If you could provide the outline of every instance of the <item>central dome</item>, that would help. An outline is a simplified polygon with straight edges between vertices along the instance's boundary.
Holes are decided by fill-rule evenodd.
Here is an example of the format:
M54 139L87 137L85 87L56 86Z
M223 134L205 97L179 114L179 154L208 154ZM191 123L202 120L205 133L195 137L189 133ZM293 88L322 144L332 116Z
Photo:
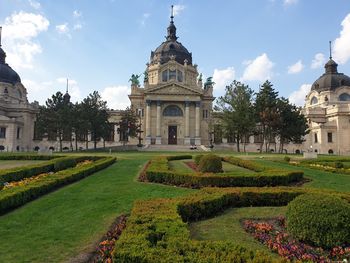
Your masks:
M312 86L311 90L315 90L319 92L324 91L331 90L333 91L339 87L346 86L350 86L350 77L342 73L338 73L337 68L338 64L330 57L330 59L325 65L325 73L314 82Z
M181 43L177 41L176 30L173 20L173 16L172 14L170 24L167 29L167 33L166 41L161 44L156 50L151 52L151 57L150 59L152 64L158 63L162 64L166 63L170 60L173 59L184 66L185 62L190 65L192 64L192 55Z

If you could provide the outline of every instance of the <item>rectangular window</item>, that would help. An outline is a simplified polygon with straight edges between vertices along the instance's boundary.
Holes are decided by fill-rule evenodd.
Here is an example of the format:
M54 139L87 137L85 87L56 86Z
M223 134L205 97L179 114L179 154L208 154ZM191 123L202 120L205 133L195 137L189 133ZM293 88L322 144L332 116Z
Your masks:
M318 137L316 132L314 135L314 142L317 143L318 143Z
M203 119L204 119L208 118L208 110L203 110Z
M17 127L17 139L20 139L20 134L21 128L19 127Z
M6 128L4 127L0 127L0 138L6 138Z
M166 70L162 72L162 80L163 82L167 82L168 80L168 70Z
M169 70L169 80L173 80L171 79L176 80L176 70Z
M330 132L326 135L328 135L328 142L331 143L333 142L332 137L332 133Z

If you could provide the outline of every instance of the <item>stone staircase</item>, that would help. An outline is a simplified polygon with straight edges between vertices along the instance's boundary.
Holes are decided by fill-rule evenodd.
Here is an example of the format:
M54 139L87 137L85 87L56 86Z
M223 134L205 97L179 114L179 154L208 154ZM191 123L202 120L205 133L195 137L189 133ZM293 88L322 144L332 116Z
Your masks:
M189 145L155 145L151 144L153 145L147 145L140 149L142 151L165 151L184 152L201 152L210 150L210 149L202 145L201 146L197 146L197 149L191 149Z

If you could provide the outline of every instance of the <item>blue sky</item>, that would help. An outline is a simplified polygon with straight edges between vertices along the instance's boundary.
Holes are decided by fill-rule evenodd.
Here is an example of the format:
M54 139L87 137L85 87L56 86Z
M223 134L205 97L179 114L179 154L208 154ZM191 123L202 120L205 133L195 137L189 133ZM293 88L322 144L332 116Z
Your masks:
M42 0L0 0L0 23L3 27L3 48L7 53L7 61L20 75L28 91L29 101L37 100L42 103L57 90L65 92L65 79L69 77L72 100L81 100L94 90L98 90L108 102L110 108L123 108L130 104L127 95L130 91L128 80L132 73L143 73L152 51L163 42L169 22L170 6L175 5L175 23L180 42L192 53L194 63L198 64L199 71L206 77L213 76L216 83L214 91L216 96L222 95L225 87L234 79L241 80L255 90L268 78L281 95L300 105L311 84L325 71L323 67L329 56L328 40L333 41L333 57L339 64L338 70L350 76L350 0L236 0L204 1L131 0L127 1L117 0L62 0L58 1Z

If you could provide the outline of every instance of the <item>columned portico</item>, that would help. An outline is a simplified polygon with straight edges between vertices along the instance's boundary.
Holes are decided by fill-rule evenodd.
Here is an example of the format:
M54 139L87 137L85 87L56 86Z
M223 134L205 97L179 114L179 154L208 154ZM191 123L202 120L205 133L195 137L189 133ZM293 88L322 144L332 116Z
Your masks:
M161 101L159 100L157 101L156 118L156 144L161 144Z
M184 144L186 145L190 145L190 103L189 101L185 101L185 133Z
M201 144L200 129L200 104L201 106L200 101L197 101L195 105L195 143L196 145L200 145Z
M145 143L147 144L151 144L151 102L150 100L146 100L146 138Z

